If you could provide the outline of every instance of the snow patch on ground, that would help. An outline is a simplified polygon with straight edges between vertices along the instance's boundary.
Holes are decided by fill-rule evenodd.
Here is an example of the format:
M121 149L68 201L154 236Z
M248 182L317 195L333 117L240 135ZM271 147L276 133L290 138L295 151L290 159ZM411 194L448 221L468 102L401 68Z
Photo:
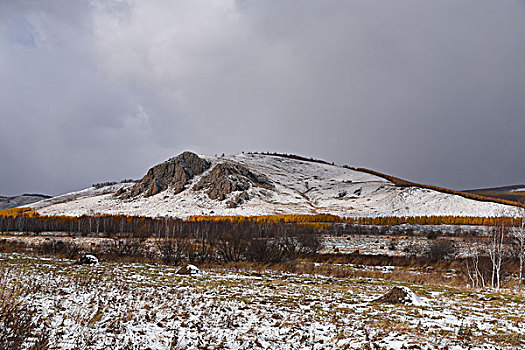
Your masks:
M200 278L175 275L176 267L141 264L124 264L104 263L91 267L72 265L71 261L37 258L20 254L0 254L0 271L2 286L38 285L31 295L23 300L26 306L35 308L36 315L44 318L50 329L51 348L59 350L83 348L97 350L112 348L148 349L191 349L212 348L235 349L362 349L366 348L405 349L516 349L525 347L524 298L517 296L501 294L500 298L490 298L491 293L464 291L439 287L411 285L408 289L426 297L409 297L414 305L393 305L367 302L384 294L397 284L383 280L342 278L263 271L255 272L240 270L210 270Z
M429 306L429 303L426 301L424 301L419 297L409 288L405 286L402 286L398 288L400 288L404 290L407 295L405 301L406 304L408 304L416 306Z

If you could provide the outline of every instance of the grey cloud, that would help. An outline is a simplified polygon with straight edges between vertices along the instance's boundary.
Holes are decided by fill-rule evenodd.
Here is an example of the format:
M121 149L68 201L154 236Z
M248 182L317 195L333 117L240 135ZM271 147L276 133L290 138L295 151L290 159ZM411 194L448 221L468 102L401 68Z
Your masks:
M208 154L260 150L290 152L376 169L416 181L460 188L525 182L525 163L520 160L525 141L521 135L525 127L525 64L525 11L520 1L494 2L486 0L456 1L268 1L107 1L78 2L54 1L0 1L0 113L3 126L0 136L0 195L27 192L61 193L99 181L141 176L148 167L186 149Z

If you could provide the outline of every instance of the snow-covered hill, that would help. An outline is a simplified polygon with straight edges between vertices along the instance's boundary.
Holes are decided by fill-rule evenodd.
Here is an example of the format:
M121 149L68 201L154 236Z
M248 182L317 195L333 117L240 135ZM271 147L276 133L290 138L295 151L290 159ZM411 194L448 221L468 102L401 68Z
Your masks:
M50 196L39 194L22 194L24 195L14 196L10 197L0 196L0 209L4 209L18 207L22 206L49 198L51 198Z
M241 154L221 157L199 156L187 152L156 166L138 183L119 184L98 189L91 188L31 204L40 214L47 215L119 214L153 216L165 216L186 217L192 215L233 215L306 214L327 213L343 216L401 216L446 215L479 216L519 215L520 208L489 202L482 202L418 187L399 187L383 178L346 167L283 157L258 154Z

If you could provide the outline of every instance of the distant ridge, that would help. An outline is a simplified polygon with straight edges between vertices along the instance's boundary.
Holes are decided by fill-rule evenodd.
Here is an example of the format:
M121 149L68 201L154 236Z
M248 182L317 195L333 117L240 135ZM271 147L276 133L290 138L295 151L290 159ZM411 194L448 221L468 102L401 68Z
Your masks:
M496 200L502 200L512 202L519 206L523 207L525 204L525 185L508 185L510 186L505 186L489 188L476 189L466 190L465 192L473 194L482 196L489 197Z
M496 187L475 189L463 190L463 192L467 192L472 193L487 191L506 192L519 190L524 191L525 191L525 184L520 184L522 185L513 185Z
M5 196L0 196L0 209L7 209L22 206L33 203L43 200L48 199L53 197L41 194L21 194L23 195L9 197Z

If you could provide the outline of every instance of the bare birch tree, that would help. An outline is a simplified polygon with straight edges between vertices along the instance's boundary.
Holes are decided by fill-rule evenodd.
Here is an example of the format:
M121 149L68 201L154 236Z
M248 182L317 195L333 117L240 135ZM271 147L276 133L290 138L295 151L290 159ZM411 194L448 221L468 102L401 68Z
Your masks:
M474 244L469 247L466 260L466 265L467 275L472 283L472 287L480 287L485 288L486 286L485 277L480 267L480 256L482 252L481 248L476 244Z
M502 221L499 223L491 230L489 238L488 249L489 257L492 264L491 281L491 288L499 289L501 285L501 271L504 257L506 253L505 244L505 239L508 233L508 228L504 220L500 220Z

